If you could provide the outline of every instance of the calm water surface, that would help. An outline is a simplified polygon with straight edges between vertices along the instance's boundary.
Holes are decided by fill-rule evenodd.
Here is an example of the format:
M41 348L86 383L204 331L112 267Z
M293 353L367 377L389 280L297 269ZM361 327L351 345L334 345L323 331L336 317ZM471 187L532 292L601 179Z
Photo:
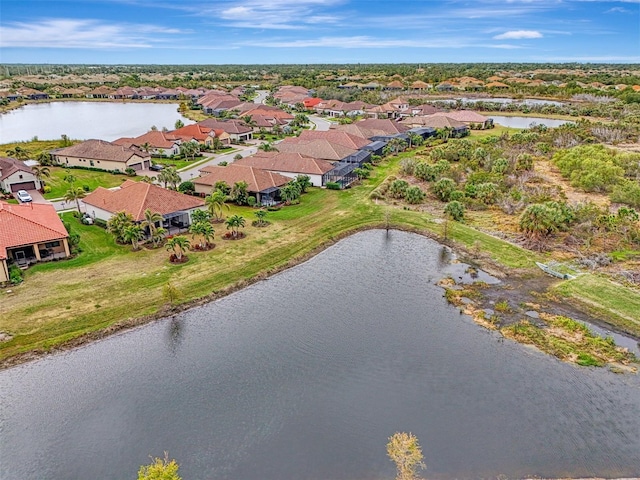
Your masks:
M386 437L397 431L412 431L423 444L428 478L471 478L507 476L640 476L640 378L571 366L482 329L445 302L436 281L454 269L444 248L420 236L401 232L367 231L342 241L304 264L216 302L76 350L0 372L0 479L11 480L134 478L139 466L166 451L179 460L184 480L205 479L280 480L319 479L391 479L395 471L385 452Z
M31 140L35 136L42 140L59 139L63 134L73 139L99 139L111 141L121 137L133 137L145 134L154 124L159 130L164 127L173 130L176 120L181 119L185 125L194 123L178 114L177 104L94 102L51 102L53 103L30 104L18 109L0 115L0 143Z
M526 129L524 128L529 128L533 125L543 125L552 128L558 127L567 123L573 123L571 121L538 117L505 116L494 115L490 114L489 117L493 119L495 124L497 124L508 127Z

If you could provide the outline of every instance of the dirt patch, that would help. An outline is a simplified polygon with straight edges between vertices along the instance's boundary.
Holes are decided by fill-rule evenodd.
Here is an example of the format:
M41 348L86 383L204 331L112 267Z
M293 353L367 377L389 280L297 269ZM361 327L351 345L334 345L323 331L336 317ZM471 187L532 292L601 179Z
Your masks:
M538 159L535 163L534 171L548 184L560 187L563 192L566 196L568 203L581 203L592 202L602 207L608 207L610 203L609 197L604 194L600 194L592 192L588 193L574 188L564 179L560 173L550 161L542 159Z

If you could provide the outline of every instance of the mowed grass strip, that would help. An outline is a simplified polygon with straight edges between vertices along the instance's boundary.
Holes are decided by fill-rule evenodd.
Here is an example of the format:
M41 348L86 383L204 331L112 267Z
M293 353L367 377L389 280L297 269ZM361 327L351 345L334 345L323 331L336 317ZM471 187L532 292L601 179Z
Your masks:
M86 187L87 191L92 191L99 187L110 188L119 186L126 180L140 181L143 178L138 176L130 177L124 174L115 174L108 172L79 169L74 168L66 169L62 167L48 167L50 171L50 177L43 178L47 186L51 187L51 191L43 195L47 199L55 199L64 197L66 193L71 187L70 183L63 179L68 175L75 177L74 186L83 188ZM72 202L69 207L75 206Z
M573 302L586 307L595 315L608 322L636 336L640 336L640 291L615 282L605 277L592 274L584 274L573 280L559 283L552 288L551 293L564 297Z
M442 235L443 225L424 212L377 203L369 199L370 192L388 176L397 173L399 157L377 166L371 178L349 190L335 191L314 188L303 196L299 205L292 205L267 214L267 219L273 224L266 228L251 227L255 209L233 206L224 215L238 214L246 219L246 238L238 241L223 240L225 224L213 224L216 231L215 249L205 252L188 252L189 262L181 265L170 265L165 248L132 252L129 246L116 245L110 235L99 227L82 225L74 218L70 219L72 230L81 234L82 253L72 260L40 264L28 269L25 283L11 289L13 293L0 292L0 331L13 335L13 339L0 345L0 360L27 351L50 348L88 333L104 329L118 323L162 312L166 305L162 290L169 282L182 293L179 303L189 302L246 282L260 275L272 272L304 258L319 247L358 229L386 225L387 211L391 226ZM538 256L517 246L478 231L467 225L449 221L448 238L467 248L477 245L497 262L510 267L531 268ZM593 303L606 305L598 292L584 287L594 298ZM615 311L630 314L621 307Z

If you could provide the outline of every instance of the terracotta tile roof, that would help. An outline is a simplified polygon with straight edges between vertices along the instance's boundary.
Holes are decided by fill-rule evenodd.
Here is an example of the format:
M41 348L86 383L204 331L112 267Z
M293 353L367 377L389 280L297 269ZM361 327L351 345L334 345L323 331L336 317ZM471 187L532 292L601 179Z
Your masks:
M325 139L333 143L357 150L362 148L370 143L367 139L342 131L334 130L325 131L309 130L303 130L298 138L302 141L309 140Z
M413 128L419 126L430 127L438 129L441 128L455 128L466 127L466 124L446 116L434 115L429 115L425 116L421 116L407 117L400 122Z
M17 247L23 245L58 240L68 237L68 234L53 205L34 203L14 205L0 201L0 259L7 259L7 248Z
M340 125L335 127L336 130L343 131L368 139L375 136L394 135L399 133L403 133L409 130L410 128L403 124L389 119L365 119L352 124Z
M288 137L275 146L280 152L297 153L314 158L332 161L339 161L357 152L358 149L347 147L321 138L310 140L305 140L293 137Z
M291 120L295 117L293 115L278 108L265 105L258 105L250 103L239 109L242 116L250 115L251 116L258 115L266 117L270 117L277 118L283 120Z
M225 181L230 187L236 183L242 181L246 182L248 186L248 191L252 193L258 193L271 188L277 188L291 181L291 178L276 173L245 165L236 165L235 163L227 166L209 166L199 170L205 175L193 179L193 183L206 186L213 186L219 181Z
M16 159L4 157L0 157L0 180L3 180L18 171L22 171L28 173L33 173L32 169L24 164L22 161Z
M182 127L178 129L167 132L167 135L171 137L178 138L184 141L188 141L194 139L199 142L203 142L209 137L212 130L211 128L205 127L199 124L191 124Z
M414 115L430 115L437 112L441 110L436 107L433 106L428 104L425 104L421 105L413 106L409 107L409 111Z
M112 141L115 145L134 146L139 147L147 142L153 148L170 149L180 140L174 136L172 136L167 132L156 130L152 130L140 136L132 138L125 137Z
M276 172L289 172L298 174L317 175L321 175L333 169L334 165L331 162L302 155L298 153L276 152L259 152L254 155L250 156L234 161L234 165L243 165Z
M453 110L449 112L437 112L432 115L445 116L457 120L461 122L470 123L482 123L486 122L489 118L469 110Z
M506 84L498 81L496 81L488 83L484 86L487 88L508 88L510 87Z
M317 98L311 97L303 100L303 103L306 108L310 108L314 107L323 101L321 98Z
M430 85L425 82L421 81L417 80L419 81L416 81L411 84L411 88L416 89L423 89L430 88Z
M230 120L224 121L216 119L210 118L197 123L200 125L208 128L217 129L221 129L230 134L243 134L248 133L253 131L253 129L245 124L241 121L237 120Z
M100 187L83 199L84 203L112 213L123 211L131 214L136 222L144 219L144 213L146 209L165 215L179 211L202 207L205 203L202 199L164 188L155 185L127 180L121 186L119 190L110 190Z
M79 157L102 160L121 162L125 163L135 155L145 159L149 158L151 154L132 148L128 148L121 145L116 145L110 142L92 139L80 143L72 146L54 150L52 153L57 156Z

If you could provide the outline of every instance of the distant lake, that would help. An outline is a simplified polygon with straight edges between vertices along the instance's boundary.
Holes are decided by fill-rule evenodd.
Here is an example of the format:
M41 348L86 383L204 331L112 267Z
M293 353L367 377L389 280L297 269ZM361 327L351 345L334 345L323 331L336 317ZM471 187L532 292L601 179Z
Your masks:
M511 104L533 106L538 105L562 106L566 103L552 100L535 99L529 98L521 99L503 98L495 97L493 98L457 97L453 99L439 100L438 101L453 103L460 101L466 105L470 105L481 102L486 103Z
M136 137L146 132L154 125L159 129L165 128L172 129L179 118L185 125L195 123L183 117L177 110L177 104L142 103L88 102L51 102L53 103L30 104L0 115L0 144L18 141L28 141L36 137L41 140L59 139L63 134L73 139L99 139L111 141L121 137Z
M522 128L520 129L530 128L532 124L539 125L543 124L548 127L553 128L558 127L567 123L572 123L571 121L545 118L539 117L508 116L507 116L487 115L493 119L494 123L504 126L514 128Z

